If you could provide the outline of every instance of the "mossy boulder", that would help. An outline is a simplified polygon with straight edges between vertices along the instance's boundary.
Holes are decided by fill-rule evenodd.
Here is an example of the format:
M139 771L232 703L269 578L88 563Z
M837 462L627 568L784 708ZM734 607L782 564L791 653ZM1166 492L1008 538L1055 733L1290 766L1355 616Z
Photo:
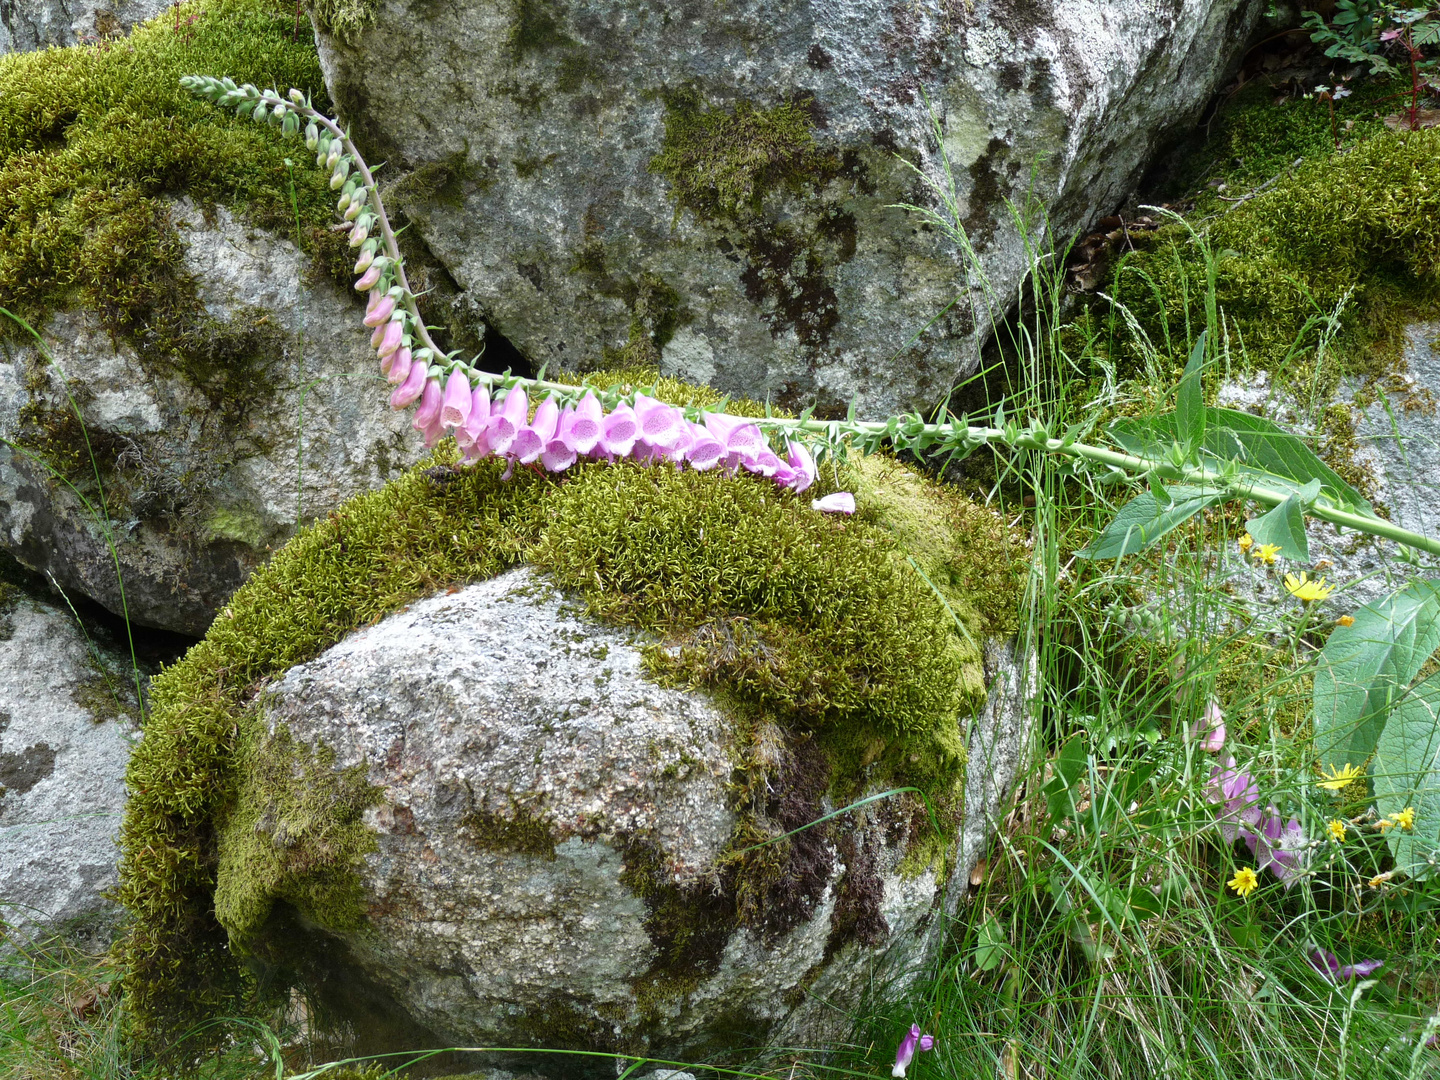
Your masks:
M388 409L360 321L362 310L340 285L308 275L309 261L290 241L244 224L221 206L206 213L186 200L165 209L180 252L178 265L195 283L198 307L182 347L161 364L128 341L107 333L101 315L83 309L56 313L39 327L43 350L32 338L0 342L0 543L21 561L140 624L200 636L237 586L306 520L328 513L357 492L373 489L414 462L421 452L405 417Z
M827 516L763 479L589 463L558 477L521 472L506 482L499 462L455 470L443 456L379 492L354 499L295 539L238 591L202 643L154 682L152 716L130 770L121 895L137 918L121 950L132 1014L151 1037L240 1004L254 988L300 983L364 1032L396 1031L379 1019L406 1015L444 1039L724 1053L767 1032L802 1031L814 999L852 1000L861 976L887 955L902 969L924 956L945 885L963 881L992 809L1011 781L1026 728L1026 696L1011 649L1027 551L997 515L891 461L872 457L826 468L818 490L855 490L856 517ZM871 793L910 788L790 836L783 835Z
M1230 0L1153 5L1146 0L1091 0L1064 4L776 0L659 5L643 0L473 0L446 6L423 1L318 0L313 6L328 89L366 149L398 175L386 203L401 209L477 310L533 362L580 369L637 360L738 395L833 411L857 399L862 417L932 404L977 366L980 346L1030 268L1009 204L1062 237L1124 201L1159 143L1198 113L1261 15L1263 5ZM985 294L958 248L898 203L934 203L914 166L943 184L953 174L955 209L994 288Z

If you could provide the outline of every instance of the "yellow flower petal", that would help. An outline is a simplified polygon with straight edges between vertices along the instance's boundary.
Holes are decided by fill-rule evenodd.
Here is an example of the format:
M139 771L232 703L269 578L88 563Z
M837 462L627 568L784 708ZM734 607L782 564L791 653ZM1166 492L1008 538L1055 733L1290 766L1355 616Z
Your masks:
M1344 822L1338 819L1333 819L1327 825L1327 830L1334 840L1341 843L1345 842L1346 834L1346 830Z
M1254 541L1252 536L1247 532L1238 539L1238 546L1242 553L1248 551L1251 547Z
M1347 764L1339 768L1332 767L1328 770L1322 770L1322 779L1317 782L1318 786L1324 789L1332 791L1338 791L1363 775L1363 770L1357 765Z
M1258 877L1252 868L1246 867L1238 870L1234 878L1227 882L1228 886L1242 897L1246 897L1258 887Z
M1349 615L1341 615L1336 621L1339 626L1348 627L1354 625L1355 621L1353 617Z
M1285 588L1294 596L1304 602L1310 602L1326 599L1333 591L1334 587L1326 584L1324 578L1310 580L1308 574L1302 571L1297 577L1294 573L1286 573L1284 580Z

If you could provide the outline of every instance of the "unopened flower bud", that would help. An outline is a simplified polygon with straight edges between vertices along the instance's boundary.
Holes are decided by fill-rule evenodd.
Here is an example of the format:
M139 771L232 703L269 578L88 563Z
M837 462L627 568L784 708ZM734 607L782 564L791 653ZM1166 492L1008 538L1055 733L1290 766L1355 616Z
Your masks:
M349 243L350 247L358 247L365 242L368 237L368 226L364 224L357 224L351 231L351 237Z
M343 189L337 201L337 212L343 214L349 207L351 200L351 192Z
M240 87L242 89L247 97L252 98L258 96L259 92L256 86L247 82Z
M335 169L331 177L330 186L332 190L337 190L344 184L349 168L349 163L343 159Z
M278 103L274 105L271 115L274 120L279 120L286 116L288 112L288 107L283 103Z
M355 274L364 274L376 260L376 254L378 247L373 237L363 244L354 269ZM379 262L383 264L384 260L380 258Z
M344 211L344 217L348 220L353 220L357 218L366 205L366 193L363 188L353 196Z
M336 139L331 141L327 154L325 165L326 168L333 170L338 164L342 155L343 149L340 140Z
M381 295L377 298L372 293L371 307L364 319L364 325L372 327L380 326L390 321L396 305L395 298L387 294Z
M381 360L381 369L391 385L399 385L407 380L413 361L411 349L403 345L394 354Z
M396 351L403 344L403 320L396 319L387 324L378 349L378 355L383 358Z
M291 88L288 95L291 101L298 105L305 105L305 96L303 92L296 88Z
M253 109L252 118L257 122L263 122L267 120L269 115L269 107L263 100Z
M307 125L305 133L306 146L309 150L314 151L318 148L319 142L319 130L317 125L313 121Z
M354 287L358 291L369 291L379 282L382 267L378 264L372 264L356 282Z
M423 391L426 383L427 367L426 363L412 363L412 365L405 381L397 386L391 395L390 402L391 407L396 410L403 409L417 399Z

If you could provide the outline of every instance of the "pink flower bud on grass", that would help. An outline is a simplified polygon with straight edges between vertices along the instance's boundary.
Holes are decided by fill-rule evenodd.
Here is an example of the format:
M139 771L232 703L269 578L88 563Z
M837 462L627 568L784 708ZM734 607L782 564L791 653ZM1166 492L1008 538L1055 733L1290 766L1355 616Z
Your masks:
M465 423L469 416L472 402L472 395L468 377L457 368L450 373L444 389L441 411L442 422L449 428L457 427Z
M897 1047L895 1064L892 1070L892 1077L902 1080L906 1075L906 1071L912 1062L916 1053L930 1051L934 1045L934 1037L928 1034L922 1035L919 1025L913 1025Z

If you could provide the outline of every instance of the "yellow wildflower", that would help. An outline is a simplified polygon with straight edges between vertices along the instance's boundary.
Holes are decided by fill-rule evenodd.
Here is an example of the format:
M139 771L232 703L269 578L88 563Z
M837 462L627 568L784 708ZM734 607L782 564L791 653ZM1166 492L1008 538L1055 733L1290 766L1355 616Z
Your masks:
M1392 871L1376 875L1369 880L1369 886L1373 888L1379 888L1390 880Z
M1247 532L1239 538L1238 543L1239 548L1242 553L1249 551L1254 541L1252 536Z
M1285 587L1294 596L1304 602L1310 602L1324 599L1330 595L1335 587L1326 585L1324 577L1314 580L1309 579L1306 573L1302 571L1298 577L1292 573L1286 573L1284 581Z
M1272 565L1276 562L1276 558L1280 551L1279 545L1270 544L1262 544L1251 553L1253 558L1267 565Z
M1242 897L1246 897L1258 887L1258 877L1253 869L1246 867L1238 870L1235 877L1226 883Z
M1415 812L1413 807L1408 807L1402 811L1389 815L1391 821L1407 831L1412 831L1414 827Z
M1353 626L1355 622L1353 617L1349 615L1341 615L1336 621L1339 626L1346 627Z
M1363 770L1358 766L1350 764L1337 768L1332 767L1329 771L1322 770L1323 779L1316 782L1321 788L1332 791L1338 791L1363 775Z
M1333 819L1327 825L1327 830L1334 840L1343 843L1346 837L1346 830L1344 822L1338 819Z
M1379 820L1377 826L1382 833L1397 824L1397 822L1389 818Z

